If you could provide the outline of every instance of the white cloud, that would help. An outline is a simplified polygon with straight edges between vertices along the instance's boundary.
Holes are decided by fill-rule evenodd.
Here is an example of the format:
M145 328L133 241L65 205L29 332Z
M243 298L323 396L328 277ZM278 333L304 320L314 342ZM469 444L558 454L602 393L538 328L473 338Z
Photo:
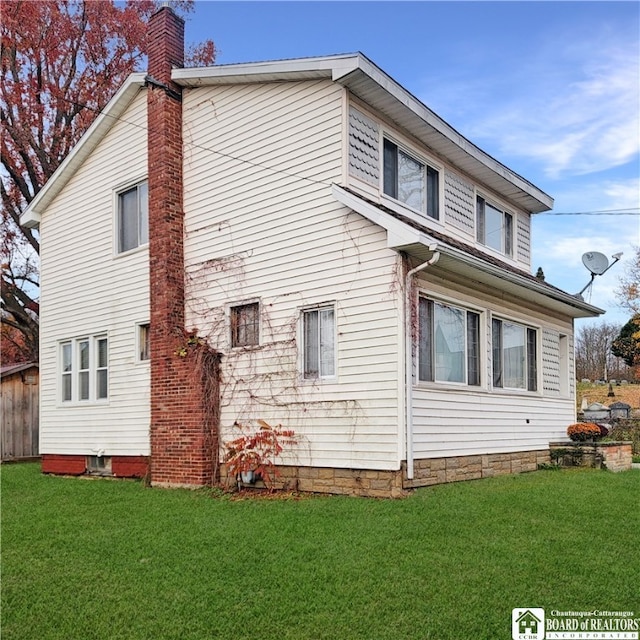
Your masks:
M535 162L548 177L555 179L573 175L584 175L620 166L632 160L640 151L640 65L637 36L624 42L622 34L606 30L589 41L576 43L567 32L565 41L543 42L536 55L519 65L514 65L492 76L486 72L480 76L472 69L455 77L429 78L429 91L435 109L461 119L461 131L482 146L494 146L500 157L528 158Z

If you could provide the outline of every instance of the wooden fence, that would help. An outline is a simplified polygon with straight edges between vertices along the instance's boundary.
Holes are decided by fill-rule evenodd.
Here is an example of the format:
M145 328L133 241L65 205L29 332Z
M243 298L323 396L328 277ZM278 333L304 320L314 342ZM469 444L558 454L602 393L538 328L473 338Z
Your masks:
M35 457L39 455L39 373L37 364L26 364L3 367L1 373L1 417L0 458L4 461Z

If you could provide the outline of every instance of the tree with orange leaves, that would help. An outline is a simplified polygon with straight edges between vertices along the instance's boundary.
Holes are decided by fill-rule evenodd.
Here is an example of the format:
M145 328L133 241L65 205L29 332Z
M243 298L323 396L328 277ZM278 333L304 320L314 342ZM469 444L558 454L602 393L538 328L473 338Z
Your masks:
M21 334L22 353L16 354L24 361L38 361L38 268L39 238L36 231L19 227L20 214L38 193L129 74L145 65L147 20L161 3L150 0L130 0L124 4L106 0L2 0L1 53L2 92L0 100L2 235L0 258L2 265L2 324ZM215 47L213 41L206 41L187 52L188 64L207 65L215 61ZM193 9L194 0L181 0L173 3L175 9L187 13Z

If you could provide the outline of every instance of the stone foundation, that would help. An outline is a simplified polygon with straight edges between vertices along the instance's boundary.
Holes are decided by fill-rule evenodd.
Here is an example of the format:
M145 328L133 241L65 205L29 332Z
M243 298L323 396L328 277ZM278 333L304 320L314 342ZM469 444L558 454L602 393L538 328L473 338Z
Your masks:
M403 462L402 469L394 471L282 466L278 468L279 474L270 485L275 489L362 496L366 497L395 498L405 496L410 489L425 486L533 471L537 470L538 465L550 463L549 450L521 452L415 460L414 465L414 478L410 480L406 478L406 469ZM236 482L227 475L226 465L222 464L221 469L221 481L223 485L233 486ZM264 482L259 481L254 485L244 485L250 487L262 488L266 486Z
M582 443L569 441L550 443L551 456L559 466L581 466L595 468L603 468L615 472L630 470L632 463L632 443L624 441L610 442Z
M414 460L414 479L405 481L405 488L412 488L452 482L471 480L503 475L534 471L542 464L548 464L550 459L548 450L540 451L516 452L509 453L476 455L429 459Z

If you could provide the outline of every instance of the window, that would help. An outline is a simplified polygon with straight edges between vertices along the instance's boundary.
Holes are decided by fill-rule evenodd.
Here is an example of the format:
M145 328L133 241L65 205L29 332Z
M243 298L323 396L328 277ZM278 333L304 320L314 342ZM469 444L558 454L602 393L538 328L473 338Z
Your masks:
M142 182L134 187L118 194L118 216L117 220L118 234L118 252L122 253L148 243L148 186L146 182Z
M530 391L537 391L537 330L525 326L494 318L492 322L493 385L497 388L522 389Z
M513 256L513 215L490 204L483 198L478 196L477 201L477 238L478 242L499 252L507 256Z
M422 381L462 383L471 386L481 385L480 374L480 315L476 312L445 304L421 297L419 301L419 336L418 359L418 379Z
M323 378L335 376L335 364L336 360L335 345L335 314L333 306L307 310L303 312L303 359L304 378Z
M231 347L242 347L259 345L259 302L252 303L241 305L231 307L230 313L231 329Z
M383 163L383 189L385 194L435 219L439 218L439 174L437 170L425 164L403 151L394 143L385 138L384 142Z
M148 324L141 324L137 326L137 341L138 361L146 361L150 359L150 325Z
M76 339L61 343L60 348L61 365L60 369L61 383L61 398L63 402L104 400L108 398L108 339L104 336Z

